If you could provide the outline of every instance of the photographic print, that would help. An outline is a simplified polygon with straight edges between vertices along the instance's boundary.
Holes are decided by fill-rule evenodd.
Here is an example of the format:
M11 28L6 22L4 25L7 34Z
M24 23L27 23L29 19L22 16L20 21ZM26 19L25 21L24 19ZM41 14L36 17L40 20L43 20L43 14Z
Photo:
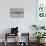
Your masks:
M10 8L10 17L13 18L23 18L24 16L24 9L22 8Z

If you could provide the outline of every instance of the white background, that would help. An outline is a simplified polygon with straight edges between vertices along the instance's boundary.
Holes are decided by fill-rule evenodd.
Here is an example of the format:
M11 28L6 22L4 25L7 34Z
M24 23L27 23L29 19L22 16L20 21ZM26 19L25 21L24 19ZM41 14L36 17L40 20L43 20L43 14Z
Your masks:
M17 27L15 26L19 27L19 32L26 32L24 33L29 32L30 33L30 37L32 37L32 32L33 32L30 26L33 24L36 24L36 0L0 0L0 34L2 34L6 32L10 32L8 29L12 27ZM10 18L10 8L24 8L24 18Z

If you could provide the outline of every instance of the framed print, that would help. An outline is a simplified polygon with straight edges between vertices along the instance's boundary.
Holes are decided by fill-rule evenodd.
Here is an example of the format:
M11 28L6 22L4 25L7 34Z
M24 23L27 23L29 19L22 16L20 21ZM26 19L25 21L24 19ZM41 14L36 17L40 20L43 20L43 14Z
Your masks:
M36 16L36 24L41 25L45 25L46 21L46 0L36 0L37 2L36 7L37 11Z
M13 18L24 18L24 8L10 8L10 17Z

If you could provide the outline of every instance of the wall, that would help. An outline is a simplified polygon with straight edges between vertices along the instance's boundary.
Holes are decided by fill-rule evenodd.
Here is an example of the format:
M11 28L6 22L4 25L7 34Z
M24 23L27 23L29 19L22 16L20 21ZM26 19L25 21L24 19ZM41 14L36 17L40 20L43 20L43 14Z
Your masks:
M11 32L8 30L9 31L5 31L9 28L18 26L19 28L19 32L30 32L31 37L32 36L32 32L33 32L31 28L30 27L32 24L36 24L36 0L0 0L0 34L2 34L6 32ZM10 18L10 8L24 8L24 18Z

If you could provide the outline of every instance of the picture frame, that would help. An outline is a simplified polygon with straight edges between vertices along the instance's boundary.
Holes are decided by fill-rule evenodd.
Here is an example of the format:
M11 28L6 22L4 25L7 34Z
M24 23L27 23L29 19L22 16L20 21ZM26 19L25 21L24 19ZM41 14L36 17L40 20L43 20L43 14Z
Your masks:
M10 8L10 17L13 18L24 18L24 8Z

